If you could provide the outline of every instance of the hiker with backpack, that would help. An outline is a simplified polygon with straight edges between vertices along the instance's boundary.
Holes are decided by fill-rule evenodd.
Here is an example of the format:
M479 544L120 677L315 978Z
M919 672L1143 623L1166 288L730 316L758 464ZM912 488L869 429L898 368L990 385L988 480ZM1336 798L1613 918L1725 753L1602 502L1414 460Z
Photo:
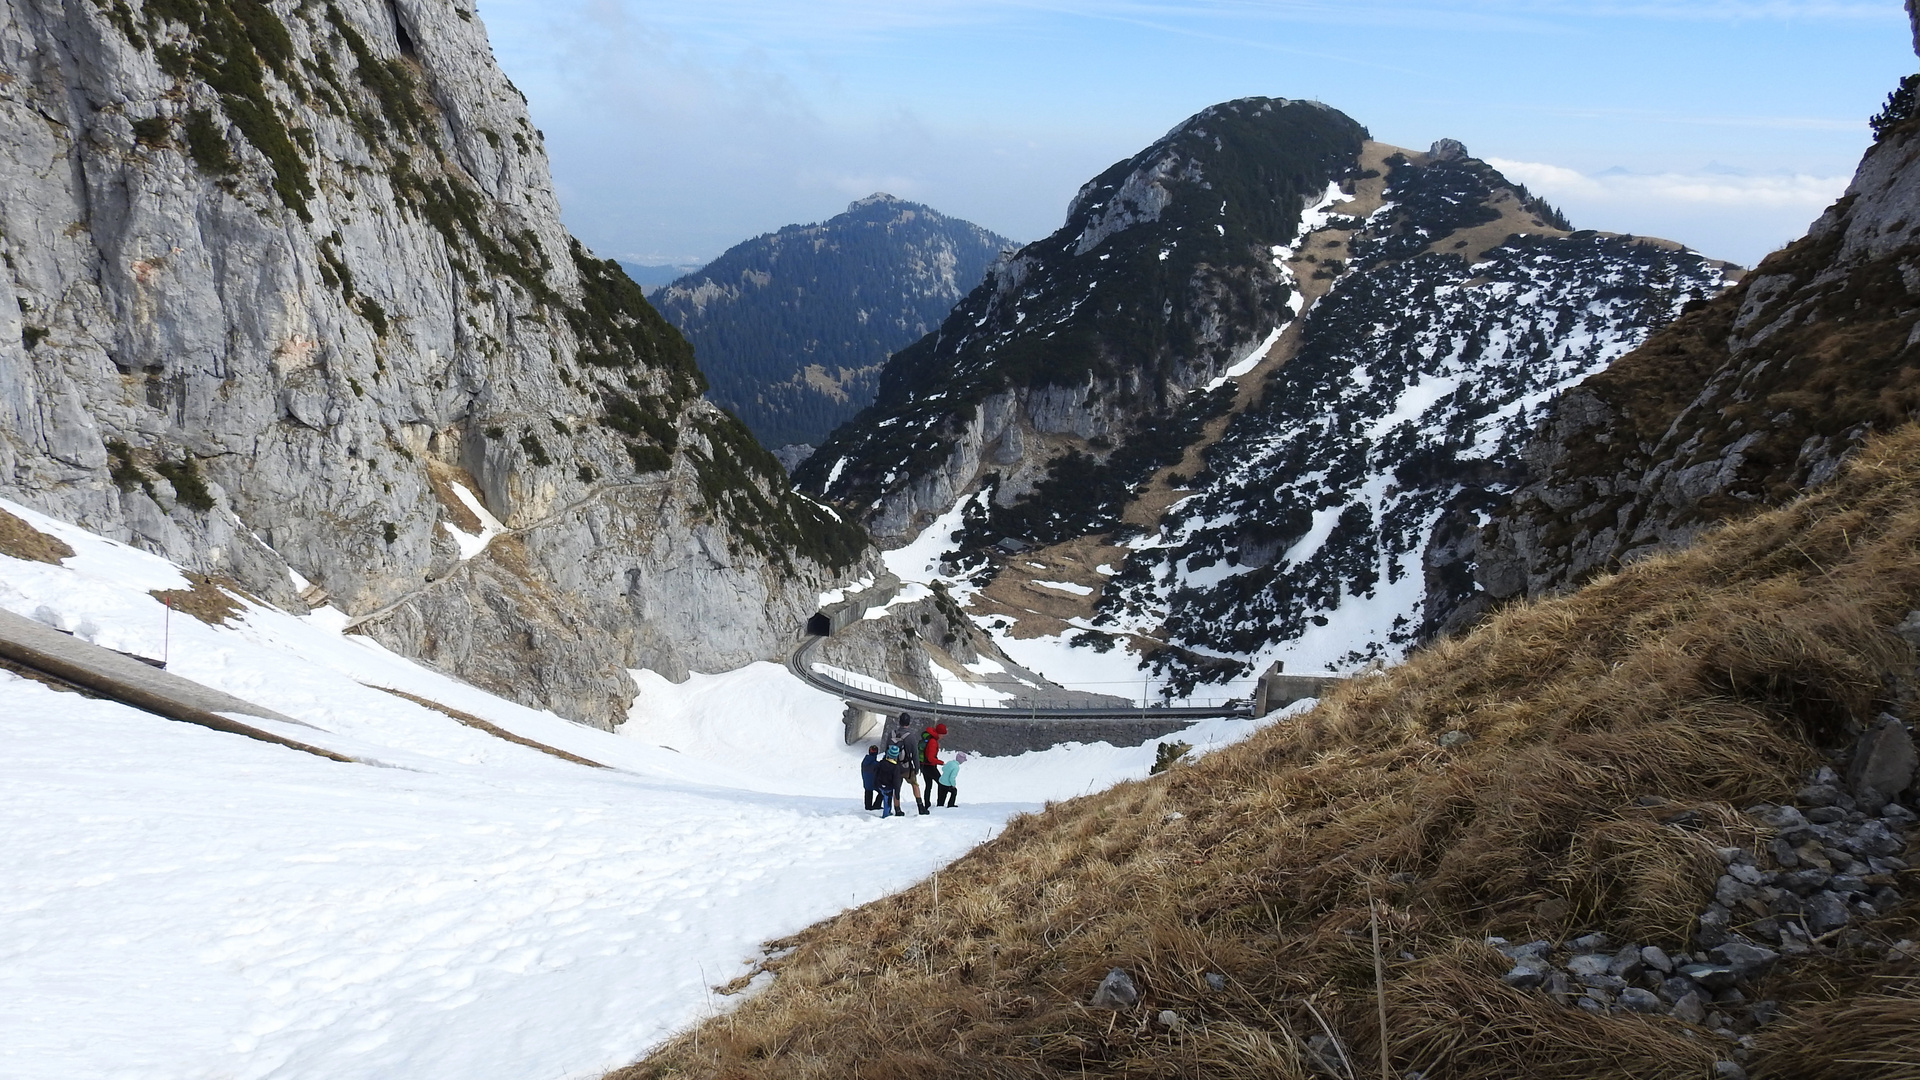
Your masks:
M880 759L879 755L880 749L877 745L870 745L860 765L865 801L865 810L872 811L879 808L880 800L880 792L876 777L876 768Z
M880 799L880 817L904 816L904 812L899 809L900 788L905 764L901 760L898 746L890 746L886 754L877 758L874 765L874 773Z
M946 735L948 730L944 723L937 723L921 732L915 760L919 771L924 778L929 798L933 795L944 762L939 757L939 739Z
M942 807L957 807L957 773L960 766L969 759L970 755L963 751L956 751L951 759L942 766L938 778L938 805Z
M923 815L930 813L929 802L932 793L930 787L923 793L921 782L921 773L915 764L920 749L913 736L914 722L911 714L903 711L898 716L889 736L887 754L899 763L902 779L912 788L919 813Z

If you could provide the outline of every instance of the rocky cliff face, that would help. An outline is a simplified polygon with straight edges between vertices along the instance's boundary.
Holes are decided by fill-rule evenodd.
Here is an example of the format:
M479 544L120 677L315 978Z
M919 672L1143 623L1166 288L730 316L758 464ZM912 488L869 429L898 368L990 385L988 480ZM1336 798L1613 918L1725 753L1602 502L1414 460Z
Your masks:
M783 491L783 473L736 422L706 403L691 351L614 265L592 257L562 229L540 140L521 97L493 62L482 25L465 0L114 0L23 0L0 11L0 314L0 493L236 581L278 604L333 603L365 634L515 698L603 724L618 719L631 695L623 668L720 668L775 654L829 578L861 557L858 532Z
M853 202L845 212L819 224L791 226L738 244L695 273L685 275L651 296L661 313L693 342L712 385L709 397L741 418L767 446L816 445L833 429L873 401L882 365L890 354L927 334L976 283L1010 242L978 226L882 193Z
M1781 503L1833 476L1841 460L1868 433L1908 421L1920 408L1920 130L1911 80L1876 121L1879 134L1846 194L1814 223L1806 236L1766 259L1738 288L1693 310L1632 354L1568 392L1527 454L1527 482L1475 539L1478 588L1495 600L1555 591L1655 550L1673 547L1726 517Z
M796 473L797 483L859 513L882 542L900 542L995 473L995 500L1007 505L1038 483L1056 457L1091 446L1098 452L1181 413L1193 391L1247 356L1293 314L1291 289L1272 251L1295 236L1301 216L1354 161L1366 132L1350 118L1317 103L1250 97L1216 106L1185 121L1156 143L1090 181L1072 201L1064 227L998 263L937 330L889 360L875 404L835 433Z

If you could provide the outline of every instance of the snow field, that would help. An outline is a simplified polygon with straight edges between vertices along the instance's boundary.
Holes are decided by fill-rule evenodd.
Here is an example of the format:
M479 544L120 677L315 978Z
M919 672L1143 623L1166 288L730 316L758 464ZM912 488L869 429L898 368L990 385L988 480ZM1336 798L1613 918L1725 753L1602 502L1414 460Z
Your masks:
M839 703L768 663L676 684L636 671L636 706L620 734L600 732L506 701L400 658L367 639L338 633L345 616L326 609L304 619L250 604L232 626L212 627L165 609L146 592L189 585L174 565L1 500L0 506L76 549L61 567L0 557L0 606L117 650L169 658L169 670L309 723L296 737L374 764L344 764L0 676L0 978L0 1077L134 1080L457 1076L482 1080L597 1076L731 1001L708 992L750 969L763 942L909 885L993 835L1017 812L1147 772L1156 747L1075 746L962 766L959 809L884 821L859 810L858 749L842 745ZM374 687L404 690L610 767L589 769L473 729ZM1220 721L1178 736L1201 747L1245 736L1254 724Z

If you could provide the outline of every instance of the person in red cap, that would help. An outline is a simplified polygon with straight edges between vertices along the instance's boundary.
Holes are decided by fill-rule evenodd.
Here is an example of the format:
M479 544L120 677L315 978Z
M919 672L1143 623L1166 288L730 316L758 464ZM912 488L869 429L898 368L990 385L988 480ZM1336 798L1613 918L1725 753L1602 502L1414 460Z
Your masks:
M926 783L926 790L931 797L938 783L940 771L944 763L939 756L939 740L949 731L943 723L937 723L923 731L920 740L918 759L920 772ZM920 804L920 813L925 814L930 812L927 803Z

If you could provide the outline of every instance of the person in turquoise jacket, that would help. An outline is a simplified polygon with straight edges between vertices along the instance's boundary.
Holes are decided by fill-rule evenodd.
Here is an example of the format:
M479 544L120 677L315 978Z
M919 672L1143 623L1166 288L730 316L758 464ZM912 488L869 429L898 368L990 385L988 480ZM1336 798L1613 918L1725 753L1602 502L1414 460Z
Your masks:
M959 767L970 757L965 751L957 751L941 766L938 776L938 807L957 807L957 775Z

